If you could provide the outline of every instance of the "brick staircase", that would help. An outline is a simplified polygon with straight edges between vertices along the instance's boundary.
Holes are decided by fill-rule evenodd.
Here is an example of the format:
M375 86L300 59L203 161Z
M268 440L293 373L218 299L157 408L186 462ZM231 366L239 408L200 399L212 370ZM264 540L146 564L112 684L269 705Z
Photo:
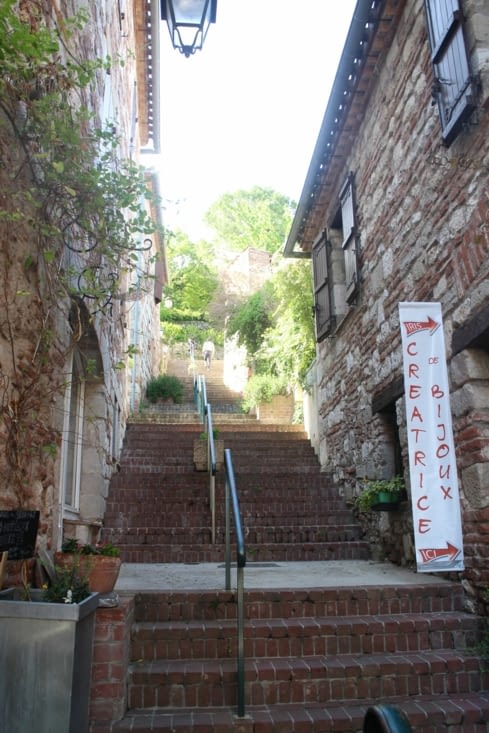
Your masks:
M406 713L415 733L481 733L489 731L489 679L473 649L479 636L479 618L465 612L462 585L427 576L408 585L389 584L361 587L245 590L245 718L236 718L236 634L237 600L234 591L186 590L136 593L127 684L129 711L109 728L97 727L96 731L171 731L177 733L325 733L332 731L360 733L367 706L378 701L393 704ZM233 410L237 398L219 387L219 365L215 362L206 376L209 387L215 375L213 413L226 446L232 449L249 561L264 563L321 560L365 560L369 554L357 523L327 476L319 471L318 461L300 426L262 426ZM224 559L222 510L218 512L216 546L210 542L207 474L193 470L192 441L201 429L190 401L171 424L171 409L166 406L133 420L127 431L120 471L111 482L103 536L121 546L124 562L187 563L220 562ZM223 477L217 481L218 508L223 503ZM181 364L168 369L177 374Z

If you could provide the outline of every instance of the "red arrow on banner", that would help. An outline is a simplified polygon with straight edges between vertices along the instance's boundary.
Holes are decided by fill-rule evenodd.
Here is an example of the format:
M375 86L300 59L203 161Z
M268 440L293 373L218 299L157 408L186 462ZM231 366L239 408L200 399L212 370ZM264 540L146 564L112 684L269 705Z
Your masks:
M422 321L404 322L405 329L408 336L412 335L421 331L429 330L431 336L436 330L440 324L430 317L428 316L426 321Z
M439 548L419 549L422 559L423 563L428 563L438 559L447 557L452 560L454 560L460 552L460 549L459 549L448 542L446 548Z

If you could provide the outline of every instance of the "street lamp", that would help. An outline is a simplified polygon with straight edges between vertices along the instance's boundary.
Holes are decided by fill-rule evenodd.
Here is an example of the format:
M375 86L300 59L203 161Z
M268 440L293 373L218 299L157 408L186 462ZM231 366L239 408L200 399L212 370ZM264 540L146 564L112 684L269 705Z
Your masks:
M173 47L179 49L187 58L197 50L201 50L210 24L216 21L217 0L161 0L161 18L167 22Z

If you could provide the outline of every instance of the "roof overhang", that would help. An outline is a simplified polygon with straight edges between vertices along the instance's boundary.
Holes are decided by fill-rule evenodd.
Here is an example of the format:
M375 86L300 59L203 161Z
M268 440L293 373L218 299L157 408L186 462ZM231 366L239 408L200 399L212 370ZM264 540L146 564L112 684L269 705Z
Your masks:
M160 29L161 25L159 0L137 0L134 5L134 19L136 39L137 84L138 106L138 125L140 133L140 142L142 146L148 146L152 141L152 149L146 152L161 153L160 126Z
M312 246L320 227L319 219L327 206L328 196L344 167L356 133L361 123L370 91L376 77L376 69L389 47L402 10L406 0L358 0L356 5L316 144L300 198L284 250L284 257L310 257Z

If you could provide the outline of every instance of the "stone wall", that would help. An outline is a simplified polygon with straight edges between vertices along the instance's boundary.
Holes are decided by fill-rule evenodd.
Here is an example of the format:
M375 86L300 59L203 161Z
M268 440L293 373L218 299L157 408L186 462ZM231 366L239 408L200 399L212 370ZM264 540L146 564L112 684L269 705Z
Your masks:
M347 499L357 494L361 477L382 478L392 474L400 464L408 476L402 380L402 361L398 307L400 301L441 301L451 382L455 438L460 476L468 577L473 584L489 583L489 571L484 568L489 548L485 519L489 502L489 339L479 340L477 348L454 353L451 337L489 303L489 149L487 67L489 55L489 28L486 17L481 25L470 12L481 12L481 3L465 2L468 36L472 41L472 58L481 65L483 83L477 111L449 148L442 146L437 108L431 104L432 71L423 4L408 0L384 60L376 66L362 121L352 121L351 148L342 147L344 165L332 188L318 198L317 233L331 225L337 212L339 191L350 171L355 175L359 285L357 300L348 305L333 334L318 345L317 388L319 407L319 454L323 468L333 474ZM414 562L409 502L394 516L376 517L372 545L379 554L405 565ZM380 395L390 410L375 408ZM396 456L396 430L400 440L400 455Z

